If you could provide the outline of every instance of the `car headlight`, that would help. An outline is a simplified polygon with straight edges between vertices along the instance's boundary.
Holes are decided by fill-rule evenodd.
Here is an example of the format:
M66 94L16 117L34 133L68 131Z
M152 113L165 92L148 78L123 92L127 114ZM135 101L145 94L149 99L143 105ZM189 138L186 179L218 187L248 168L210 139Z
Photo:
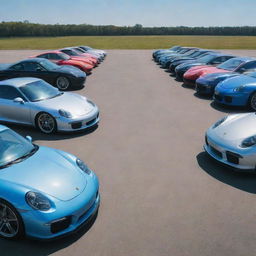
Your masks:
M237 87L232 90L235 92L242 92L244 89L246 87L242 85L242 86Z
M84 172L89 175L91 174L91 171L88 167L81 159L77 158L76 161L76 163L80 169Z
M217 127L224 122L227 118L227 116L217 121L212 127L213 129Z
M31 192L26 193L25 199L29 206L31 206L33 209L41 211L46 211L50 209L51 207L51 205L49 199L40 193L36 192L29 191Z
M243 140L241 144L242 147L250 147L256 144L256 135L249 137Z
M60 115L67 118L71 118L72 116L72 114L68 111L61 109L58 111Z

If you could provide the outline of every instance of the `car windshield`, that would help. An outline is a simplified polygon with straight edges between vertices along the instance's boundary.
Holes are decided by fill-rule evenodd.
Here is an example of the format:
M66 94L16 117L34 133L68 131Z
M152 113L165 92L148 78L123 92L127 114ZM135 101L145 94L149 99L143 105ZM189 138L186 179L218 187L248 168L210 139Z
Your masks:
M84 53L85 52L81 49L77 48L75 48L75 51L80 53Z
M46 82L42 80L37 80L39 81L32 82L21 87L20 88L20 89L25 96L30 100L28 101L35 102L40 101L57 97L63 94L58 89L53 87L49 84Z
M58 54L61 58L61 59L65 60L69 60L70 58L71 57L64 53L58 53Z
M231 59L230 59L226 61L220 65L217 66L218 68L227 70L232 71L234 70L243 63L244 63L244 61L240 59L233 58Z
M15 163L21 162L23 160L27 158L36 152L38 148L38 146L34 145L30 142L10 129L6 129L0 132L0 169L5 168Z
M41 61L40 64L41 66L45 68L45 69L49 71L58 69L59 67L59 66L52 62L48 60L43 60L45 61Z
M216 57L213 55L205 55L197 59L198 62L203 63L208 63L210 61L214 58Z

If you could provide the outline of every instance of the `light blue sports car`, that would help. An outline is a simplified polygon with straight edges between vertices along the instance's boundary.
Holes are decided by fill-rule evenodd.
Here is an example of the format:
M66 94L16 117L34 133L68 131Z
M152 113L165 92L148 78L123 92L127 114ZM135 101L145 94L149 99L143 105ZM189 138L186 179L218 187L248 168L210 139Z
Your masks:
M16 239L25 235L39 239L51 239L74 232L89 221L97 212L100 203L99 186L98 179L94 172L87 167L82 160L68 153L58 150L33 144L30 137L24 138L5 126L0 126L0 232L0 236L9 239Z

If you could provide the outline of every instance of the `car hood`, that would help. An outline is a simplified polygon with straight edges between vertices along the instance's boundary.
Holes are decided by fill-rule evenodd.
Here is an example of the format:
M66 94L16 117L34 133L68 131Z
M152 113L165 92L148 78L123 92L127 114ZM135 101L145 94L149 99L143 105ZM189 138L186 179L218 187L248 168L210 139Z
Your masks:
M64 92L63 94L57 97L50 99L49 99L42 101L34 102L34 105L35 104L41 108L46 109L53 109L57 111L61 109L65 110L71 113L73 115L72 116L76 117L89 114L94 108L94 106L86 100L86 98L78 94Z
M230 115L226 121L216 128L210 130L217 136L221 139L228 141L232 144L242 140L248 137L252 136L256 134L256 114L254 113L244 113L246 114L242 114Z
M67 156L65 157L60 151L45 147L39 147L38 151L30 157L22 162L13 165L0 171L0 178L3 180L21 185L32 191L39 191L64 201L70 200L79 195L85 188L87 184L87 177Z
M240 75L238 76L232 77L226 80L225 80L219 84L220 87L224 89L233 89L243 85L248 84L255 83L256 85L256 78L251 77L251 76L244 75Z

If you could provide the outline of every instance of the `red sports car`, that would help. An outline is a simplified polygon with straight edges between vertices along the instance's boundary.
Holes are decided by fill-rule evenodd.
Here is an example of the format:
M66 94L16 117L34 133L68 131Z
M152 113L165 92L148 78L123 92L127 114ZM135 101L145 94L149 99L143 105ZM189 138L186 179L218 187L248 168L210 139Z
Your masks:
M244 67L247 71L248 67L246 66L251 65L253 69L254 68L256 67L255 64L255 59L247 57L239 57L235 58L232 58L217 66L218 67L210 66L198 66L190 68L184 75L183 78L184 83L190 85L195 85L195 81L200 77L211 73L234 72L238 72L242 73Z
M97 65L99 62L99 61L96 57L91 54L87 53L83 53L79 52L72 48L64 48L59 50L60 51L68 55L73 58L82 58L88 60L92 65L97 66Z
M69 65L74 66L85 72L86 74L90 74L92 69L93 69L93 65L89 64L82 58L81 59L77 58L72 58L66 54L59 51L50 51L42 54L36 55L38 56L33 56L30 58L44 58L49 60L57 64L58 65Z

